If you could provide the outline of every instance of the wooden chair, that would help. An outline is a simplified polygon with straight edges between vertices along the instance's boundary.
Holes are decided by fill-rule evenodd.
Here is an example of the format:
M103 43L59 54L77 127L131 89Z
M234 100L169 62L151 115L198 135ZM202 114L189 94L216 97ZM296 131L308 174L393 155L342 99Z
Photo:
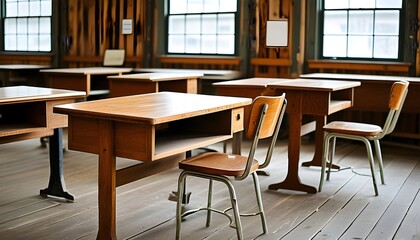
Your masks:
M321 175L319 186L319 193L322 189L326 164L328 161L328 156L331 154L331 158L329 161L329 167L327 171L327 180L329 180L332 163L335 152L336 138L341 138L361 141L365 143L367 149L367 153L371 171L375 194L377 196L378 192L375 175L374 158L370 141L374 143L376 161L378 162L382 184L384 184L384 178L382 157L379 140L393 131L395 127L407 94L409 82L405 81L398 82L395 82L392 86L388 105L390 109L386 120L383 127L371 124L359 123L354 122L336 121L326 124L323 128L325 132L323 147L323 157ZM330 142L332 139L332 146L331 153L329 151Z
M267 232L266 219L264 214L258 177L256 173L257 169L264 168L269 165L286 106L287 102L284 95L274 97L262 96L255 98L251 106L248 125L245 125L245 136L253 140L248 156L237 155L214 152L207 152L184 160L179 163L179 168L183 170L180 175L178 181L178 198L176 214L176 239L180 239L181 223L181 219L188 215L201 210L207 210L207 219L206 226L210 226L211 214L212 211L223 214L229 218L231 227L236 228L238 239L242 239L242 230L236 195L233 185L229 177L238 180L242 180L251 174L253 178L259 212L247 214L245 216L250 216L260 215L262 223L263 233ZM190 210L181 214L182 197L184 193L186 180L187 176L191 176L209 179L208 202L207 207ZM222 211L212 208L212 190L213 180L219 181L226 184L229 191L231 202L231 207ZM266 153L266 157L263 165L253 158L260 139L265 139L271 137L271 141ZM226 212L233 210L233 220L231 215Z

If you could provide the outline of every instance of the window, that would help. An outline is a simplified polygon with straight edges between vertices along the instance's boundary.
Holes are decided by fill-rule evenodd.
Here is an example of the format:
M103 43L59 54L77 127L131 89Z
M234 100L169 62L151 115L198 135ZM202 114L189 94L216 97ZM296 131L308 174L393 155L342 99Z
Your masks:
M51 51L51 27L52 5L52 0L0 0L1 1L5 1L4 32L4 51L47 52Z
M323 33L322 37L323 57L328 58L365 59L398 59L400 42L404 40L399 37L402 6L402 0L324 0L324 18Z
M235 21L237 13L237 0L169 0L169 10L167 34L168 34L167 53L186 54L218 54L229 55L235 53L235 40L236 26Z

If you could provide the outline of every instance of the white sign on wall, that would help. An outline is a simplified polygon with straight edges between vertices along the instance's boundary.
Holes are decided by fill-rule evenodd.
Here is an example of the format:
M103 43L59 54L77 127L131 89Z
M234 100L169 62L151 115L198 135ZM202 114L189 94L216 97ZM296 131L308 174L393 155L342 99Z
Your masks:
M123 19L122 22L122 34L132 34L132 19Z

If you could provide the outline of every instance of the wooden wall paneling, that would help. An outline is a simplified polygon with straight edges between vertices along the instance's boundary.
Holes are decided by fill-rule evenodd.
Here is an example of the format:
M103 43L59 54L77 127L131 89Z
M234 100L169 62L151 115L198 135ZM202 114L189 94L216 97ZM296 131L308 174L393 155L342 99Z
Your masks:
M86 36L87 38L85 42L85 47L86 55L95 55L96 53L96 46L97 46L95 41L96 37L97 26L96 21L95 1L85 1L87 5L86 16L87 14L87 23L83 23L88 25L86 27L87 31Z
M146 25L145 23L146 9L146 1L136 1L135 20L134 22L133 20L134 27L133 31L136 37L135 42L135 54L133 55L139 56L143 54L143 49L142 47L143 43L144 29Z
M134 55L135 55L134 46L134 42L135 38L134 37L134 33L127 35L123 35L126 36L126 54L131 56ZM127 5L126 12L127 10L126 17L128 19L132 19L132 22L135 23L134 14L135 9L134 6L134 0L127 0ZM139 2L137 0L135 1Z
M416 76L420 76L420 49L418 46L416 56ZM420 24L420 1L418 1L418 24ZM420 32L418 29L417 31L417 42L419 42L420 40Z
M77 55L77 51L79 47L78 44L78 29L79 29L77 25L78 13L79 6L78 5L79 1L77 0L69 0L68 3L68 29L69 37L71 37L71 46L70 46L68 54L71 55Z
M129 17L126 17L126 6L125 8L126 1L120 1L119 8L119 13L120 18L119 18L121 26L122 24L122 20ZM124 36L121 32L119 35L119 44L118 48L122 49L126 49L126 44ZM128 48L126 51L126 55L130 55L128 53ZM122 33L122 28L121 31Z

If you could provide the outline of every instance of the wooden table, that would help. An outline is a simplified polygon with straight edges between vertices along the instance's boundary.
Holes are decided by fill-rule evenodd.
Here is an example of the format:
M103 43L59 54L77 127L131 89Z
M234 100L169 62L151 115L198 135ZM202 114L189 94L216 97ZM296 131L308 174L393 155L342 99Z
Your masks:
M382 113L387 113L389 110L388 105L390 90L394 82L404 80L410 82L409 90L402 110L402 116L400 116L399 125L395 131L390 136L415 140L420 140L419 120L420 114L419 100L420 90L420 78L416 77L389 76L377 75L349 74L321 73L313 73L311 74L305 74L300 77L305 78L331 80L356 81L361 81L361 86L355 89L354 93L355 97L354 105L351 111L361 111L353 116L359 121L368 121L380 125L384 123L377 120L376 115L382 120ZM362 116L366 116L367 120L358 120ZM361 115L360 112L367 112L370 114ZM372 112L377 114L372 116Z
M43 65L25 64L0 64L0 70L3 74L0 80L2 86L6 86L13 85L17 81L24 81L28 85L35 85L39 86L43 84L40 78L39 70L47 68L50 68L50 66ZM18 79L14 79L16 75Z
M243 74L239 71L233 70L228 70L206 69L184 69L162 68L137 68L132 71L143 73L198 73L203 75L198 82L198 92L205 94L216 94L212 88L212 84L216 82L232 80L240 78Z
M98 177L99 193L98 197L99 213L99 224L98 239L116 239L116 187L135 180L178 166L178 161L185 157L185 152L235 137L238 142L237 136L243 129L243 108L251 103L251 99L168 92L161 92L137 95L64 105L53 108L55 112L69 115L69 140L68 145L70 149L97 154L99 158ZM138 165L116 171L116 157L121 157L143 161Z
M204 75L201 73L140 73L136 74L126 74L118 76L108 76L110 93L109 97L114 97L131 95L166 91L190 93L197 93L198 79Z
M53 113L53 106L74 102L76 98L83 98L86 93L80 92L36 87L22 86L12 86L10 87L4 87L0 88L0 144L29 139L50 136L49 141L50 145L49 149L50 165L50 175L48 188L40 191L41 195L45 196L49 195L64 198L73 201L74 197L66 191L64 181L62 165L63 165L62 140L62 128L67 126L67 115Z
M104 67L88 67L84 68L71 68L49 69L40 70L40 72L45 74L48 86L54 88L73 90L82 91L86 91L86 97L93 95L105 95L109 93L108 81L105 77L112 75L121 75L124 73L130 72L133 70L130 68Z
M326 122L326 116L335 112L351 107L353 102L353 89L361 84L358 82L334 81L305 80L301 79L255 78L241 80L229 81L214 84L219 94L231 96L243 96L255 98L260 95L279 95L285 92L288 103L287 109L289 126L289 135L288 156L289 160L288 169L288 175L283 183L269 185L269 189L277 189L281 188L286 189L302 191L310 193L317 193L314 187L305 185L301 183L298 175L299 165L299 156L301 140L301 136L313 130L312 124L302 125L302 115L313 115L315 118L315 153L312 161L303 163L304 166L321 166L322 158L323 127Z

